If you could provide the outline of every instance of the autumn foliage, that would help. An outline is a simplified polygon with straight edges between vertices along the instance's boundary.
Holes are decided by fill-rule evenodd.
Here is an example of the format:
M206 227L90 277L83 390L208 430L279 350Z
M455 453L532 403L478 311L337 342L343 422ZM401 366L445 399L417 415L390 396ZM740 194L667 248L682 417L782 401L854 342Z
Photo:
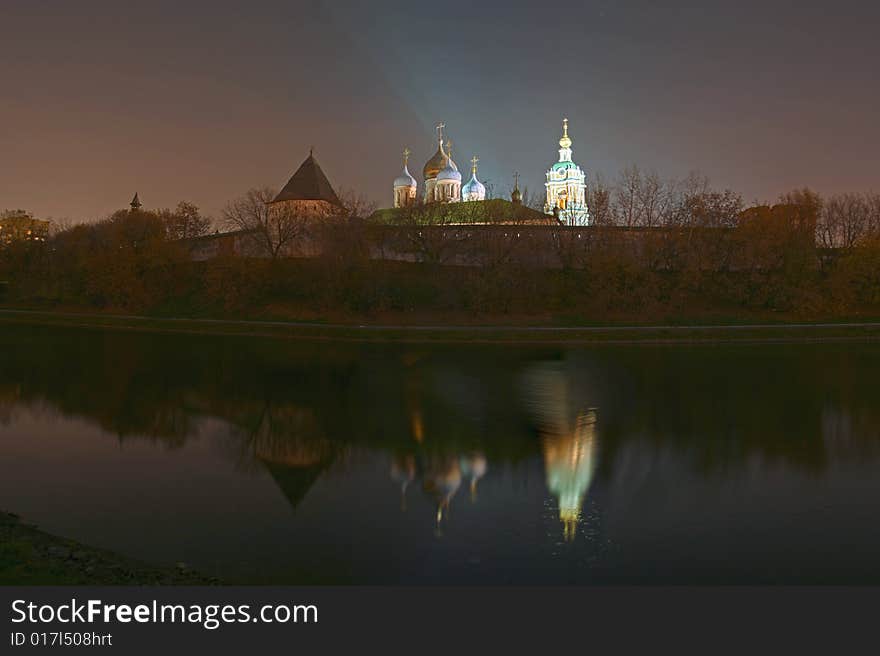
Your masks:
M192 316L225 316L298 319L325 318L337 319L407 315L430 320L515 316L561 321L687 321L783 318L808 320L880 315L880 201L872 195L845 195L824 199L809 190L792 191L775 204L747 207L733 192L713 190L697 177L672 185L630 169L614 187L593 183L589 194L595 225L582 230L546 225L527 239L515 224L501 230L468 230L453 226L426 226L411 217L379 227L351 214L303 227L320 252L314 257L221 257L192 262L189 243L210 232L211 224L193 205L183 203L174 210L119 212L97 223L83 224L56 231L46 243L9 244L0 251L0 295L6 304ZM382 259L388 243L408 245L407 258ZM553 264L543 266L541 250Z

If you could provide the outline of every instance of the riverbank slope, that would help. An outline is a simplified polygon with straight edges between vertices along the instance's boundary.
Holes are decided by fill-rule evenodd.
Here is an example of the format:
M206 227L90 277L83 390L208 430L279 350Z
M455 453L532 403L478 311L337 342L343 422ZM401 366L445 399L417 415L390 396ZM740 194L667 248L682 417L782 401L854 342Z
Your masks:
M0 585L202 585L217 584L217 580L201 575L182 563L172 567L157 567L148 565L112 552L88 546L69 539L49 534L23 522L15 515L0 511Z
M674 342L697 343L728 342L821 341L880 340L880 321L804 323L714 323L673 325L510 325L448 325L370 324L166 317L12 309L0 309L0 325L24 325L191 334L206 334L310 340L421 343L429 342L498 343L586 343L661 343Z

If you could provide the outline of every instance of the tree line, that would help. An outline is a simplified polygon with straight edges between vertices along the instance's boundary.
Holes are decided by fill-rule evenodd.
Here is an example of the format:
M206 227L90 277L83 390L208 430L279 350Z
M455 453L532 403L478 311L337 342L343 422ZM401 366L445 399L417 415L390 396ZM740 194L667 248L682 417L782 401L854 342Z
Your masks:
M98 222L56 226L46 243L11 243L0 248L0 293L4 302L22 305L119 310L162 314L341 319L382 314L471 318L477 315L530 315L566 320L724 320L761 317L818 318L878 316L880 308L880 194L838 194L826 198L808 189L794 190L771 204L746 205L739 193L715 189L700 175L670 181L632 166L611 183L591 179L587 192L592 227L574 228L564 213L535 230L533 220L544 200L523 190L523 207L536 212L519 214L503 201L451 206L419 205L396 212L391 220L378 221L369 203L352 193L340 194L347 210L319 221L284 206L269 206L274 189L255 189L230 203L217 220L204 216L195 205L182 201L175 209L119 211ZM251 235L258 257L218 257L202 262L192 261L191 244L220 230ZM290 257L304 239L313 244L310 258ZM385 248L397 253L391 261L382 258Z

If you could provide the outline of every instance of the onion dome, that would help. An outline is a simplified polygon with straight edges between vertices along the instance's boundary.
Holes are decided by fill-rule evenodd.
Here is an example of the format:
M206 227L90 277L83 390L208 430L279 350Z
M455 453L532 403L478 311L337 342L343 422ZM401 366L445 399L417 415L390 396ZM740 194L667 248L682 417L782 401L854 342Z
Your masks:
M512 203L517 204L522 204L522 194L518 186L518 181L519 175L517 172L514 176L515 180L514 188L511 194L511 199Z
M447 140L445 143L446 147L447 159L446 165L450 166L454 171L458 172L459 170L456 164L452 158L452 147L453 145L451 140Z
M417 187L417 183L408 170L408 160L410 153L409 149L405 149L403 153L404 157L404 165L403 172L394 180L394 188L405 187L413 188Z
M448 146L448 153L444 167L437 175L437 181L452 180L460 183L462 178L460 173L456 165L451 156L451 141Z
M439 143L437 151L428 162L424 165L423 172L424 179L427 180L436 178L439 173L446 165L448 159L443 149L442 139Z
M559 142L560 148L567 149L571 148L572 142L568 135L568 119L564 117L563 122L563 135Z
M439 173L447 164L448 157L443 147L444 143L443 134L443 129L446 124L440 123L436 126L438 142L438 148L436 152L423 167L423 175L425 180L435 179Z
M478 159L475 155L471 160L472 164L472 177L462 188L461 192L462 200L469 201L476 201L485 200L486 194L485 186L477 179L477 165Z
M411 175L408 170L406 165L401 175L395 179L394 183L394 187L416 187L417 185L416 181Z
M451 153L452 144L450 140L447 144L447 154L444 166L437 176L437 181L448 180L452 180L460 183L462 178L457 166L452 158L452 151Z
M461 176L451 159L448 159L445 167L437 174L436 179L438 181L452 180L461 183Z
M452 158L452 139L446 139L446 166L452 167L452 170L458 173L458 166Z

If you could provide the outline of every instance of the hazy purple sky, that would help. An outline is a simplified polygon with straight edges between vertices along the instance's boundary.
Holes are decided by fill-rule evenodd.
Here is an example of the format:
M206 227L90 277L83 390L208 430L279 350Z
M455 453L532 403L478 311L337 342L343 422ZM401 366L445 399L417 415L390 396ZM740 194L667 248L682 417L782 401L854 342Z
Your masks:
M226 202L255 185L281 186L314 146L317 158L336 188L352 188L388 206L404 145L414 151L410 169L421 180L421 166L435 149L433 124L445 121L461 169L475 152L481 158L481 177L506 193L516 170L530 189L541 190L545 169L555 160L562 116L570 117L575 161L610 180L632 162L668 177L700 170L717 186L737 189L749 200L769 200L794 187L807 185L824 192L880 189L880 36L880 3L868 2L575 0L538 2L302 1L121 2L117 0L0 0L3 47L0 73L0 207L28 208L41 216L92 220L124 206L136 190L147 207L171 206L186 198L215 216Z

